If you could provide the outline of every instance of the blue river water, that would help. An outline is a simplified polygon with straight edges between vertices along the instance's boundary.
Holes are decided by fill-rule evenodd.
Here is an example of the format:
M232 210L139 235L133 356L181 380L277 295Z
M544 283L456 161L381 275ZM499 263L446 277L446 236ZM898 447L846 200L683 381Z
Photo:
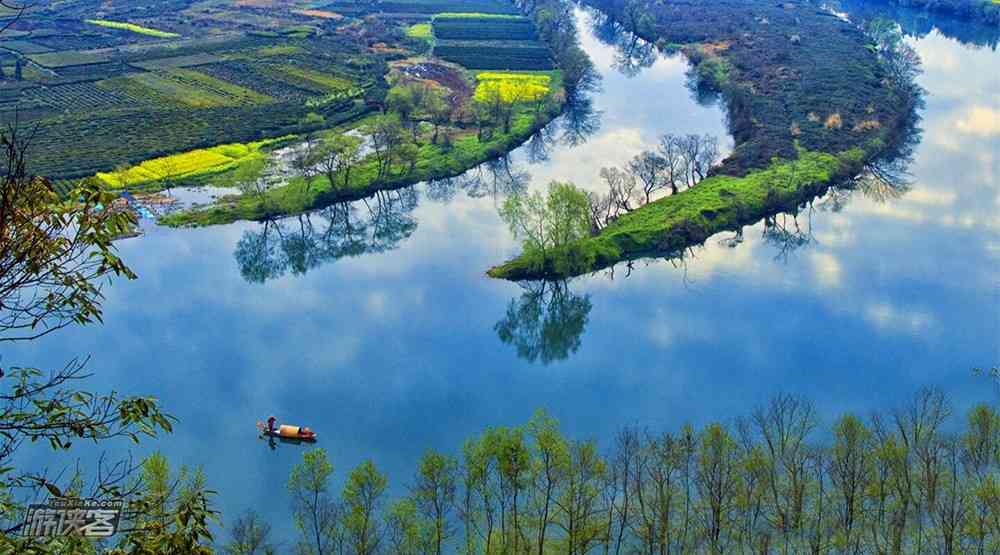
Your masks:
M293 537L285 479L303 449L285 444L273 450L256 438L255 422L270 415L317 430L335 465L337 488L350 468L369 457L388 475L395 492L409 484L417 458L429 447L456 453L464 439L492 425L522 424L539 407L556 416L569 436L608 439L622 424L641 424L655 429L738 417L781 391L805 395L828 420L844 410L865 414L898 406L922 386L941 386L960 412L974 403L996 399L994 390L971 369L1000 362L1000 73L996 47L963 44L934 30L909 40L924 61L920 83L927 91L921 138L909 167L912 185L901 198L881 201L860 193L820 200L804 212L747 228L738 243L732 233L721 234L677 260L644 261L541 290L489 279L484 270L516 253L518 246L496 214L502 191L515 181L537 190L555 178L598 191L600 167L624 163L665 133L709 133L728 140L720 107L696 102L686 85L686 63L679 57L663 58L625 76L615 49L594 39L582 14L580 35L603 76L602 90L593 96L597 129L582 143L553 145L544 161L527 145L512 155L510 163L459 183L426 185L353 206L358 219L372 219L360 246L339 249L354 256L282 255L281 249L328 239L329 213L291 219L276 227L250 222L204 229L166 229L147 223L145 236L120 242L121 254L140 279L108 286L103 325L75 328L5 351L3 363L53 367L89 354L90 389L156 396L179 421L175 433L133 448L124 442L107 446L110 455L164 451L174 465L202 466L227 518L251 507L273 521L279 539ZM93 448L81 447L58 455L38 448L24 453L31 463L54 468L94 456ZM238 252L264 252L272 262L248 261Z

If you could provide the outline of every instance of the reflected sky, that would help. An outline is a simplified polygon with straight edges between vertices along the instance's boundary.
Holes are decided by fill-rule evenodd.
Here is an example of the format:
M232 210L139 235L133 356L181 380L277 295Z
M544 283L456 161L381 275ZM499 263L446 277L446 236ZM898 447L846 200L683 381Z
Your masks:
M255 438L254 423L270 414L317 430L336 467L337 487L348 469L370 456L398 489L410 483L415 461L427 446L455 452L463 439L489 425L523 423L537 407L546 407L572 436L607 438L622 424L641 423L655 428L734 417L781 391L807 394L826 417L846 409L863 413L897 404L923 385L942 385L959 407L990 398L991 390L970 369L1000 361L1000 217L997 155L1000 145L1000 57L993 50L971 48L935 33L911 41L925 62L921 84L928 90L922 137L911 166L913 189L901 199L882 204L856 192L839 212L816 206L776 221L802 239L795 248L765 239L763 223L746 229L741 243L732 248L731 233L714 237L679 261L644 261L568 283L565 292L589 304L584 328L565 356L525 358L514 342L501 340L497 329L525 288L484 277L486 268L516 253L518 247L496 215L497 197L457 192L446 201L422 185L415 190L419 200L408 214L417 225L391 249L340 258L299 275L289 271L262 284L245 281L233 253L246 232L261 232L260 223L177 231L148 226L146 236L121 242L122 255L141 278L108 288L104 326L69 329L42 341L6 349L3 362L57 367L73 356L91 354L92 388L156 395L181 422L174 434L138 450L161 449L179 464L203 465L227 516L251 507L275 521L275 533L290 538L284 481L302 449L282 445L274 452ZM663 57L631 79L614 71L615 52L584 31L584 45L605 77L594 106L602 112L600 130L580 147L556 147L547 161L530 165L524 148L512 155L512 166L530 174L530 188L540 188L553 178L596 189L600 166L625 162L666 132L726 134L720 108L698 105L685 87L685 62ZM32 461L54 467L91 453L77 448L58 460L47 452L25 452Z

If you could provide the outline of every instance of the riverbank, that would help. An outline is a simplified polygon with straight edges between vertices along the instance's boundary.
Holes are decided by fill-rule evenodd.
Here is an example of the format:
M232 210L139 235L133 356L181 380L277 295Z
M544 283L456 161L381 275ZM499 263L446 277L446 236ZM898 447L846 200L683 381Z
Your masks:
M224 224L242 220L260 221L303 213L339 202L355 200L370 196L379 191L399 189L424 181L455 177L484 162L501 157L522 144L561 113L563 103L557 103L537 113L526 106L519 108L512 118L509 132L503 133L498 130L482 141L475 130L461 129L446 141L433 142L425 135L418 144L417 156L411 165L398 168L398 172L379 178L379 159L370 154L352 170L348 184L333 184L324 176L317 176L308 181L301 177L294 178L284 185L270 189L260 195L234 195L220 199L216 205L172 213L161 218L158 223L170 226L196 226ZM354 125L339 131L346 132L362 129L367 122L362 120Z
M821 195L835 181L849 177L862 169L864 155L859 149L834 155L815 152L801 152L797 160L777 162L765 169L752 172L742 177L719 175L707 178L693 188L651 203L621 216L602 230L599 234L542 257L522 255L488 271L491 277L511 280L556 279L596 271L624 261L681 252L685 248L702 243L713 234L724 231L733 231L773 213L798 209L804 200Z
M490 277L515 280L569 277L595 271L625 260L680 252L683 248L700 244L713 234L746 226L769 214L795 209L835 185L860 173L865 164L883 155L898 139L919 101L920 93L912 81L917 69L911 58L897 57L895 37L874 37L811 4L772 6L763 2L735 3L712 9L691 5L664 7L641 11L651 17L637 17L636 3L592 0L603 28L631 32L668 50L680 49L690 60L699 85L721 93L735 145L732 154L695 187L660 199L619 217L596 235L544 254L522 255L487 271Z

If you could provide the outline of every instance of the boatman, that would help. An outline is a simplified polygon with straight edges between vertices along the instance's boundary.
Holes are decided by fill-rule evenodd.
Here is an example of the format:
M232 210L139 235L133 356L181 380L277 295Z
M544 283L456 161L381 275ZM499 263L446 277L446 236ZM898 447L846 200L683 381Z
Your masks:
M276 417L272 415L270 416L269 416L267 420L268 428L269 433L274 433L275 429Z

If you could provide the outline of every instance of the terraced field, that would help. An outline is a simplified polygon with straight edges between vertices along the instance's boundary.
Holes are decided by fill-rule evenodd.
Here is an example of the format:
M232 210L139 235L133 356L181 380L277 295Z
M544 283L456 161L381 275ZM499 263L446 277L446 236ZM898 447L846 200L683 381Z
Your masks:
M439 15L434 18L433 33L438 40L503 40L536 41L537 35L533 22L526 17L490 17L486 15Z
M372 12L395 13L434 14L452 12L469 12L519 15L513 4L494 0L386 0L371 2L359 2L355 0L338 0L322 5L319 9L349 15Z
M105 174L122 165L142 168L141 162L181 153L198 152L197 158L172 159L167 164L201 168L226 165L207 149L219 145L252 143L275 137L312 132L341 124L381 108L387 89L388 62L431 52L473 70L547 70L553 67L550 50L540 42L532 21L520 14L512 3L502 0L335 0L326 4L298 0L265 3L230 0L206 3L179 0L102 3L100 9L83 1L67 0L41 9L13 26L0 42L0 126L16 120L37 129L32 170L58 180ZM484 87L507 95L513 90L548 91L549 83L495 80ZM159 171L152 170L129 179L140 182ZM470 81L464 96L473 94Z
M82 2L66 2L18 21L0 43L0 126L14 121L37 129L31 170L58 179L82 177L165 155L223 144L242 143L318 129L354 118L373 109L384 85L385 63L360 44L335 32L336 18L320 19L331 26L322 32L311 15L294 14L295 1L286 9L263 12L237 2L216 4L210 9L191 8L192 2L181 1L162 3L131 3L120 11L96 14Z
M437 41L434 50L436 56L472 69L521 70L548 70L554 67L548 47L536 41L495 40L493 41Z
M551 70L554 66L549 48L537 40L537 33L532 20L521 16L501 15L486 13L443 13L433 17L434 55L472 69L491 70Z

